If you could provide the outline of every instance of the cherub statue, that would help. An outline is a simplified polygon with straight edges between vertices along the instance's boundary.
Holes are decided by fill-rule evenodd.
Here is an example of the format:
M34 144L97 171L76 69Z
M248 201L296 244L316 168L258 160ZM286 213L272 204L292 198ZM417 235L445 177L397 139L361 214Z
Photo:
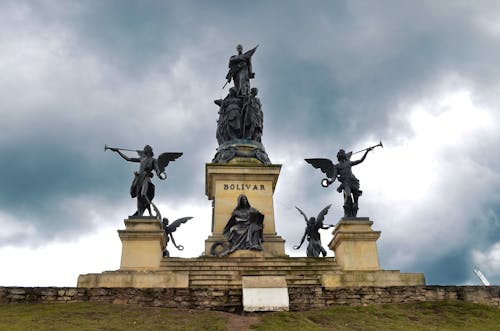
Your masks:
M173 244L177 249L181 251L185 248L181 245L177 245L174 239L173 234L180 225L187 222L189 220L193 218L194 217L185 217L178 219L170 224L168 218L163 218L162 223L162 229L164 230L166 237L166 245L164 250L163 251L163 257L170 257L169 251L167 249L168 243L171 239Z
M134 173L134 178L131 185L130 192L132 198L137 198L137 211L131 216L142 216L147 209L150 216L153 216L151 210L151 204L155 210L157 219L161 219L161 215L157 207L154 205L152 201L155 195L155 186L151 180L154 171L160 180L165 180L167 177L165 170L170 161L173 161L180 157L183 153L163 153L159 155L158 159L154 158L153 148L150 145L146 145L143 150L132 150L105 146L105 150L111 150L118 153L121 157L127 161L140 163L139 170ZM123 151L130 151L137 152L140 157L130 157L121 152Z
M308 244L306 253L308 257L319 257L320 253L325 257L327 254L326 250L322 247L321 242L321 237L318 229L327 229L333 227L333 225L323 225L324 217L328 212L328 211L331 206L331 204L321 210L315 219L314 217L308 218L304 212L299 208L295 207L303 216L306 222L306 226L304 234L299 245L297 246L293 246L294 249L299 250L307 236Z

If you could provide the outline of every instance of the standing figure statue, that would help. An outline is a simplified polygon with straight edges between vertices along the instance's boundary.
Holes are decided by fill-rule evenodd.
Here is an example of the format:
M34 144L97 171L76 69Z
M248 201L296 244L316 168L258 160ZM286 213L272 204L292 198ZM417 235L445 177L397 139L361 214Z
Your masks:
M359 181L352 172L352 166L358 165L364 161L369 151L370 151L379 146L383 147L381 141L379 144L353 153L353 152L346 153L342 148L337 154L338 163L334 165L332 161L328 159L319 158L317 159L306 159L304 160L313 166L313 167L318 168L329 177L322 180L322 186L327 187L332 184L337 178L341 184L336 188L339 193L343 192L344 202L344 217L356 217L358 210L358 200L362 193L360 189ZM351 161L350 158L353 154L359 153L365 151L365 152L361 159L355 161Z
M331 206L331 204L323 208L319 213L316 218L312 217L308 219L305 213L299 208L295 207L303 216L306 222L306 226L304 234L299 245L297 246L293 246L294 249L299 250L302 245L306 237L308 241L307 252L307 257L319 257L320 253L325 257L327 254L326 250L322 247L321 242L321 237L319 231L321 229L327 229L333 227L333 225L323 225L324 217L328 212L328 211Z
M251 58L257 49L258 45L252 49L244 53L243 52L243 48L241 44L239 44L235 47L238 53L230 57L228 66L229 70L226 76L226 84L233 80L238 95L248 96L250 92L250 79L254 79L255 75L252 70Z
M187 222L189 220L193 218L194 217L184 217L179 219L178 219L170 224L168 218L163 218L162 221L162 228L165 234L166 238L166 243L165 247L163 251L163 257L170 257L170 254L168 250L167 251L168 244L171 238L172 243L177 249L181 251L184 250L184 246L180 245L177 245L174 239L173 234L180 225Z
M264 215L256 209L251 207L245 194L241 194L238 198L237 205L223 231L224 237L228 240L229 244L219 256L225 256L237 250L253 250L262 251L263 233L263 225Z
M121 157L127 161L140 163L138 171L134 172L134 177L130 189L131 198L137 198L137 211L131 216L142 216L147 209L150 216L153 216L151 210L151 204L155 210L157 218L162 219L159 211L152 201L155 195L155 186L151 180L154 171L160 180L165 180L167 177L165 170L170 161L173 161L180 157L183 153L163 153L159 155L158 159L154 158L153 148L149 145L146 145L143 150L134 150L119 148L105 146L105 150L110 150L118 153ZM132 151L137 153L140 157L130 157L121 152L123 151Z

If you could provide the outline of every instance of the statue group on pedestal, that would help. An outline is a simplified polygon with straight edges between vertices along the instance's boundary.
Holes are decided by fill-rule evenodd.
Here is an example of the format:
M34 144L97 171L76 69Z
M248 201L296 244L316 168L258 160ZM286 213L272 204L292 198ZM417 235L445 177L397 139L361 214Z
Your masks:
M255 74L252 70L252 66L251 59L258 46L244 53L242 45L236 45L237 54L230 57L228 66L229 70L226 76L226 83L224 87L233 80L234 86L230 88L227 96L223 99L214 100L214 102L219 108L217 124L216 136L219 146L216 154L213 160L214 163L226 163L237 157L250 158L254 158L265 164L271 163L262 145L263 123L263 114L261 100L257 97L259 89L250 87L250 79L254 78ZM237 147L242 145L251 146L243 150Z
M258 89L250 86L250 80L255 77L252 67L252 58L258 46L244 53L242 45L236 45L237 54L230 57L228 66L229 70L226 76L226 83L223 88L232 81L235 85L230 88L227 97L213 101L219 108L216 135L219 146L212 163L227 163L237 157L244 158L253 158L264 164L271 164L262 144L263 124L263 114L261 100L257 97ZM166 179L165 169L171 161L178 159L184 153L162 153L156 160L151 146L146 145L143 150L132 150L105 146L105 150L114 151L127 161L139 163L139 169L135 173L130 189L131 198L137 198L137 208L132 217L141 217L147 210L152 217L152 206L155 212L155 218L162 221L162 227L168 243L170 240L177 249L182 250L184 246L176 244L172 234L178 227L193 217L186 217L176 220L171 225L166 217L162 219L160 211L154 203L155 187L151 179L156 175L161 181ZM256 209L251 207L246 195L242 194L238 197L236 206L223 231L226 243L218 242L212 246L212 255L226 256L237 250L251 250L262 251L264 220L264 215ZM327 177L322 180L322 186L327 187L337 180L341 183L337 188L338 193L343 193L344 217L357 217L359 198L362 194L358 180L352 172L352 167L363 162L370 151L379 146L383 147L381 141L379 144L354 153L347 153L341 148L337 154L338 163L334 164L330 159L323 158L305 159L309 164L325 173ZM333 225L323 225L324 218L332 204L321 210L317 217L308 218L302 210L296 207L306 220L306 228L299 245L292 248L299 249L307 238L307 257L327 256L326 250L321 246L320 229L328 229ZM360 160L350 161L351 155L365 151ZM129 157L121 151L137 152L138 157ZM163 255L168 257L170 252L165 248ZM217 253L215 252L219 245L223 249Z

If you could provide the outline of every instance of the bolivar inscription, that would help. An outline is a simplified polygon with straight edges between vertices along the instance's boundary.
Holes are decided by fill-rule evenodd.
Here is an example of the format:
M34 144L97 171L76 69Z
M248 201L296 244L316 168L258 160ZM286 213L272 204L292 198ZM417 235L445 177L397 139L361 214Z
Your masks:
M247 184L241 183L239 184L224 184L224 190L239 191L245 191L243 190L252 191L265 191L265 185L259 184L260 185L254 184Z

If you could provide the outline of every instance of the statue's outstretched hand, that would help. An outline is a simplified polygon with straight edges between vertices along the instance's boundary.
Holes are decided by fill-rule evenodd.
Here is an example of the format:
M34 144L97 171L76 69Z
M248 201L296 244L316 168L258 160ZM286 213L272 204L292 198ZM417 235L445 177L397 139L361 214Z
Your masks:
M165 180L167 178L167 174L165 172L161 172L158 176L161 180Z

